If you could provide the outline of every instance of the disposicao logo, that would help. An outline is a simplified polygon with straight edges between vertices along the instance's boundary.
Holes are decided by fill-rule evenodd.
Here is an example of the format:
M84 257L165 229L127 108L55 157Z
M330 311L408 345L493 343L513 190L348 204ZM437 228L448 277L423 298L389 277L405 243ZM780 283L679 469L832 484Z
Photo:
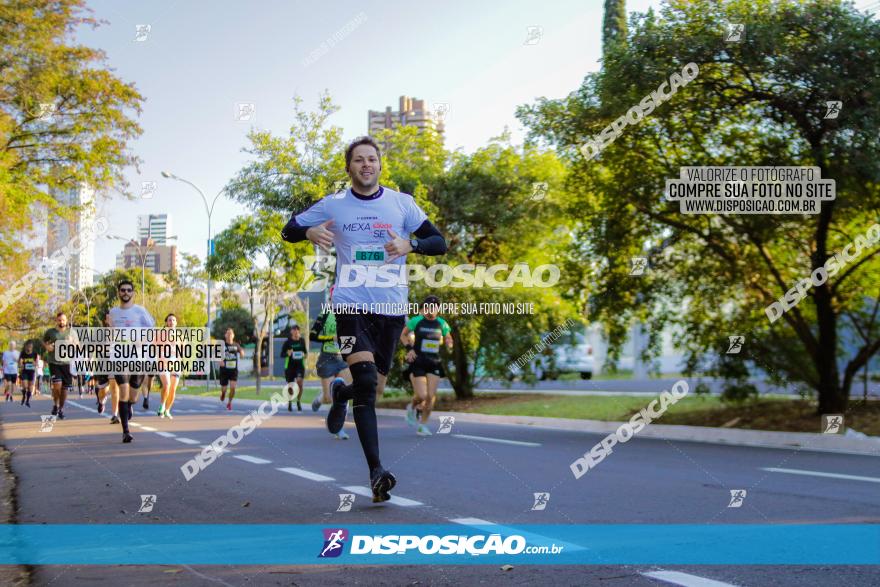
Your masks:
M338 557L344 551L344 544L349 535L347 529L323 529L324 539L323 548L318 556L320 558L325 558Z

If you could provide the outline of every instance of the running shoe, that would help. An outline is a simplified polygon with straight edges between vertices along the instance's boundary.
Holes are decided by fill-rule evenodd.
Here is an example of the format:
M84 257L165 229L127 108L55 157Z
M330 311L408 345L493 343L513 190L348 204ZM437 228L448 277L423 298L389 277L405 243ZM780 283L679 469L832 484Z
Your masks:
M407 405L405 416L405 420L408 425L412 427L415 427L417 423L416 418L415 409L411 403Z
M110 423L112 424L116 424L120 423L120 421L117 415L113 415L111 418Z
M102 414L103 413L105 408L103 403L99 402L97 404L97 412L98 414Z
M371 479L371 487L373 494L373 503L388 501L391 497L388 492L396 486L396 479L392 474L380 466L378 466L372 470L370 477Z
M31 407L28 399L25 404L26 406L30 408Z
M57 418L60 420L64 419L65 416L64 415L63 410L59 409L57 414Z
M326 419L327 430L332 434L338 433L343 428L347 412L347 401L337 401L337 392L340 387L345 385L345 380L337 376L331 383L330 388L332 403Z
M173 417L171 413L170 409L169 409L165 411L164 416L166 418L170 420L173 420Z
M164 406L160 406L159 410L157 412L158 417L163 418L165 417L165 411Z
M292 401L289 401L288 404L288 411L291 412L292 412Z
M58 409L57 405L53 405L52 412L51 410L51 415L57 415L58 413Z
M301 412L302 410L301 402L298 399L297 401L297 411Z
M226 404L228 405L226 406L228 411L232 411L231 402L230 402Z
M133 439L132 435L129 433L124 433L123 436L123 443L131 443Z
M320 396L321 395L317 395L313 401L312 400L311 407L313 412L317 412L320 408L321 405Z
M432 434L428 428L425 425L421 424L418 427L417 432L416 432L418 436L431 436Z
M143 402L143 409L145 410L149 410L149 401L147 396L145 396Z
M336 434L332 436L336 439L343 440L347 440L350 438L348 434L343 430L341 430Z

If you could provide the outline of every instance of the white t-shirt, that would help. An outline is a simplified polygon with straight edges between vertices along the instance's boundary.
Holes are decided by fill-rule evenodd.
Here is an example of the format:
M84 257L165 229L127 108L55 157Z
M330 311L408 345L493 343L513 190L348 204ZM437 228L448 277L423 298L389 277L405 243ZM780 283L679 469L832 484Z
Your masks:
M405 279L399 279L407 257L401 257L388 264L383 260L388 256L383 247L391 240L388 230L392 230L400 237L406 239L427 219L425 212L418 206L412 196L383 187L376 198L362 199L354 195L350 188L343 193L332 194L323 198L294 218L299 225L311 227L332 219L334 223L327 228L333 232L337 258L336 273L336 285L333 296L334 308L356 307L362 311L371 311L364 306L386 307L375 312L387 315L405 315L408 298L408 285ZM394 271L394 287L377 287L375 283L390 283L380 276L380 268ZM362 275L374 275L360 280L357 274Z
M2 353L3 370L4 374L14 375L18 375L18 362L20 354L18 350L13 351L7 350Z
M116 306L110 309L109 313L110 319L110 323L112 327L143 327L147 328L151 327L155 327L155 321L148 311L142 306L135 304L127 308Z

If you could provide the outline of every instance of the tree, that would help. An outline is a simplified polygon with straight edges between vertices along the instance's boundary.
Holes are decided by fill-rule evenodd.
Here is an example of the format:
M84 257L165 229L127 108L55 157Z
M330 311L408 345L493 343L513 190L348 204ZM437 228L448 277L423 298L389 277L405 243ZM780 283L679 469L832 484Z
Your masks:
M212 279L245 285L249 291L251 315L255 317L254 302L258 295L263 307L262 316L257 326L256 339L255 366L257 394L261 388L261 372L259 361L262 345L284 292L293 290L302 277L303 270L302 255L309 251L305 244L295 246L280 239L279 235L286 221L283 215L268 209L261 209L253 215L241 216L233 220L230 226L215 237L215 253L209 258L206 268ZM269 360L270 374L273 363L272 337L269 337Z
M255 333L256 329L254 317L250 314L246 308L238 306L232 307L224 308L219 317L214 320L212 327L211 336L216 339L223 339L225 332L227 328L232 328L236 334L236 340L243 345L251 344L256 342Z
M435 221L448 242L448 253L437 261L445 264L508 265L526 264L530 272L542 265L554 265L570 241L563 212L568 195L562 187L565 169L554 154L531 146L518 147L511 144L509 134L504 134L470 155L456 152L448 170L430 186L428 198L437 211ZM508 289L493 289L486 286L433 288L421 281L413 287L412 296L417 301L430 292L439 295L444 303L533 303L535 311L532 315L465 314L447 317L453 328L454 347L447 371L457 399L473 398L473 389L486 377L509 378L512 374L506 367L539 341L540 335L576 312L575 305L561 301L557 289L516 286ZM417 257L413 262L434 262L428 258Z
M626 13L625 0L605 0L603 26L603 51L607 52L613 44L621 41L625 41L627 34Z
M83 0L35 0L30 2L13 1L0 4L0 195L0 283L12 284L30 269L29 252L22 249L20 237L31 229L38 207L45 207L50 215L68 217L75 209L58 203L51 193L87 184L99 193L112 189L125 190L123 168L139 162L128 150L129 143L142 132L130 115L140 112L143 98L130 83L123 82L108 70L104 52L71 42L75 31L81 26L97 27L100 23L90 16ZM4 325L16 330L29 329L33 312L29 300L4 307L0 306L0 319Z
M658 17L651 13L631 17L627 41L606 56L601 73L588 75L579 89L563 100L545 100L519 109L518 116L530 129L532 138L553 142L570 165L569 183L578 195L570 212L579 222L579 246L571 251L582 287L590 289L589 314L607 322L612 347L619 349L632 319L653 324L652 352L658 351L659 333L667 324L678 328L677 344L688 354L691 373L704 366L707 374L730 373L723 359L728 335L747 335L741 359L765 371L773 382L797 381L817 391L819 413L845 412L854 375L880 348L880 327L877 322L879 249L868 249L834 278L810 290L806 300L770 324L763 309L817 269L876 221L880 205L880 101L880 24L842 2L738 1L721 3L697 0L669 3ZM813 216L685 215L662 197L666 179L678 177L680 166L818 166L823 178L836 178L836 201L821 203L821 213ZM586 161L578 148L691 61L699 66L699 76L638 124L630 126L594 160ZM650 253L653 261L649 273L641 277L629 276L629 258ZM741 44L724 42L726 23L744 23L746 38ZM826 100L842 100L843 111L837 119L825 119ZM852 347L840 341L855 332Z

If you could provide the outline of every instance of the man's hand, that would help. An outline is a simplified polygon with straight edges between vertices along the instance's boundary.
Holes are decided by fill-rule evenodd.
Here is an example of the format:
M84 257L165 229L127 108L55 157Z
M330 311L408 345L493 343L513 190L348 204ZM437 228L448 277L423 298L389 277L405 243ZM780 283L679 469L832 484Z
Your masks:
M309 240L323 249L329 251L333 244L334 234L327 228L335 222L331 219L321 224L311 227L306 231L306 235Z
M388 255L385 264L390 263L396 259L407 254L413 250L409 240L402 238L389 228L388 233L392 240L388 242L383 246Z
M415 358L416 358L416 354L414 350L409 350L406 355L406 361L410 363L414 362Z

